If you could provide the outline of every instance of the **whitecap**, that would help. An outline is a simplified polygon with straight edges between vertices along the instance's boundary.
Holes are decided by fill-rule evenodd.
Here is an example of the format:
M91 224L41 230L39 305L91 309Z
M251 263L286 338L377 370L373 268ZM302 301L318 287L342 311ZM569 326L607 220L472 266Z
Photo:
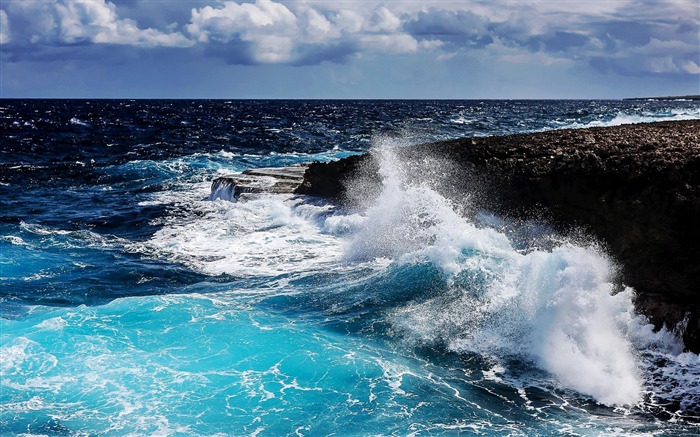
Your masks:
M634 313L632 289L619 290L615 282L616 265L594 244L580 245L563 239L550 250L519 251L510 242L506 235L494 229L477 226L458 212L458 208L432 188L425 178L418 182L409 178L389 146L376 153L381 163L382 193L354 224L356 231L350 231L345 248L345 259L351 262L389 257L394 263L413 264L426 261L439 268L447 278L444 292L427 300L411 302L394 310L390 318L396 329L409 340L420 344L441 343L455 352L470 352L505 360L510 356L528 361L551 374L561 385L592 397L605 405L635 405L641 401L644 390L644 363L639 359L640 333L646 333L645 341L666 342L653 332L646 319ZM326 220L329 230L336 230L343 221L330 218Z
M76 117L72 117L70 120L70 123L76 125L85 126L89 126L89 123L86 122Z

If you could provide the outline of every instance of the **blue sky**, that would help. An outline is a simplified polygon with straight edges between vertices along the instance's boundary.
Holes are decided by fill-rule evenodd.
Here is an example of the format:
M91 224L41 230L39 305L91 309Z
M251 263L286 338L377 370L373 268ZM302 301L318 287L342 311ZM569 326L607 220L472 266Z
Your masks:
M700 94L700 3L696 0L599 0L461 1L332 1L124 0L0 0L1 97L234 98L614 98L641 96Z

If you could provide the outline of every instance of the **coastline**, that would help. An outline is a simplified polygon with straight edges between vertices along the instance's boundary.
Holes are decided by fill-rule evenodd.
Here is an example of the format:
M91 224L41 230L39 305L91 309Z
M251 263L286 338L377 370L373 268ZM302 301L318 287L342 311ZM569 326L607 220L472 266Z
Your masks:
M473 200L476 207L494 211L506 216L526 219L543 213L557 230L565 232L579 226L603 242L612 256L621 266L621 282L636 289L636 307L659 329L664 325L680 334L689 351L700 352L700 287L696 279L700 274L700 230L697 225L700 214L700 120L689 120L551 131L495 137L477 137L438 142L399 149L400 159L412 164L417 177L426 172L439 176L439 185L454 198L469 192L479 193ZM355 180L370 194L379 184L378 165L372 154L354 156L328 163L315 163L310 166L297 193L332 198L349 205L357 202L358 194L349 189L348 181Z

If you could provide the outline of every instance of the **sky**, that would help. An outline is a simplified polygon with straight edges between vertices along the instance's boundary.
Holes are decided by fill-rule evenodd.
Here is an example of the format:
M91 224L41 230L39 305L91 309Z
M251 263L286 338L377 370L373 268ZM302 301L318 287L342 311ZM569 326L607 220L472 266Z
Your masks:
M0 97L113 98L299 98L464 99L611 98L700 94L700 2L696 0L562 0L492 1L257 0L252 2L219 0L0 0Z

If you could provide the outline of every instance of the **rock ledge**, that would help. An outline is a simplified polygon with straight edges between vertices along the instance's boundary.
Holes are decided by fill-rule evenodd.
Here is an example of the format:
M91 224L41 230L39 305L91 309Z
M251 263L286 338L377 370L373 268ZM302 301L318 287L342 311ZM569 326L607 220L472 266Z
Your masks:
M434 159L450 162L449 178L455 187L466 189L479 185L484 206L506 215L524 217L531 211L545 207L554 225L560 229L581 226L606 243L611 254L622 266L622 280L637 291L636 306L658 327L679 328L687 349L700 353L700 119L594 128L561 130L499 137L467 138L422 145L400 150L401 157L408 162L424 162ZM346 203L352 199L346 181L359 177L372 184L378 184L377 163L371 154L350 157L329 163L311 163L296 193L335 198Z

